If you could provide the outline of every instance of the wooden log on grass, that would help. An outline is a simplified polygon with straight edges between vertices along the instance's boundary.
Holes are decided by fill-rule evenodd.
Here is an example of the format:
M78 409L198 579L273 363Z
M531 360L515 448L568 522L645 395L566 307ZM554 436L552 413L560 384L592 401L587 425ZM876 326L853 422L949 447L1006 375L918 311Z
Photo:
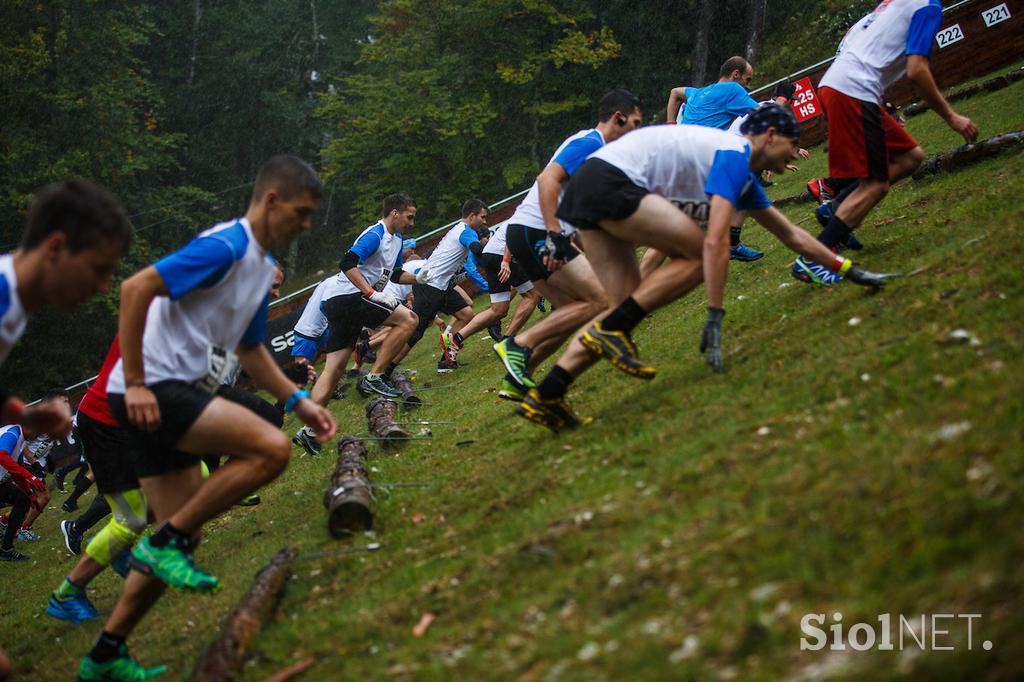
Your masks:
M352 436L345 436L338 442L338 458L330 486L325 493L323 502L328 511L328 528L333 537L340 538L356 532L363 532L371 529L373 522L373 499L368 467L366 466L367 451L361 440Z
M415 389L410 378L403 371L395 371L392 375L392 382L395 388L401 392L403 397L403 401L406 406L411 407L422 405L422 401L415 392Z
M917 180L932 174L947 172L998 154L1008 149L1020 146L1024 141L1024 131L1015 131L990 137L975 143L965 145L931 155L922 164L918 171L913 174L913 178Z
M396 403L388 399L381 397L369 402L366 407L366 412L369 429L380 441L385 446L394 445L398 442L410 438L411 434L398 425L395 419L398 407Z
M221 682L229 679L242 670L249 649L259 634L262 628L275 612L290 574L290 560L296 555L293 549L283 549L262 569L257 573L252 586L242 599L238 607L228 617L218 637L201 656L190 678L190 682Z

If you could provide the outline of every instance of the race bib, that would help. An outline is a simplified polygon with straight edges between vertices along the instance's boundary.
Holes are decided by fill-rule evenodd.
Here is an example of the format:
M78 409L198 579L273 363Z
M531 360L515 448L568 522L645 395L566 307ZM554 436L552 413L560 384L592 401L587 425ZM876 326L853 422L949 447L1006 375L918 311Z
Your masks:
M222 385L232 383L237 375L239 367L238 357L234 352L218 347L209 347L208 352L208 374L198 382L201 388L213 393Z
M381 276L372 286L373 289L379 292L383 292L390 280L391 274L391 269L384 269Z

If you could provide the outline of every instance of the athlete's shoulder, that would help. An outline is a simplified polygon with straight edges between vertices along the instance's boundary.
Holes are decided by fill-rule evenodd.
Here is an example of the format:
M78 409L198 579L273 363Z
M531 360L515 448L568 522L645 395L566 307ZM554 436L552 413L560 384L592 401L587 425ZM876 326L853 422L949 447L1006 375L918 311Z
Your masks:
M215 238L229 247L235 260L239 260L245 255L251 240L250 230L244 219L237 219L217 224L200 234L200 238L208 237Z

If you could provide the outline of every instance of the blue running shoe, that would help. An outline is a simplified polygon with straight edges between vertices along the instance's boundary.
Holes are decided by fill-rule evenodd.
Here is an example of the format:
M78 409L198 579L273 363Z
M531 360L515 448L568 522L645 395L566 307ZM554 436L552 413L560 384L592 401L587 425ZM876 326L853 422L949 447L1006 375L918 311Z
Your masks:
M730 254L730 260L748 262L755 261L763 257L764 253L753 248L743 243L739 243L731 247Z
M842 276L818 264L809 261L802 256L798 256L791 270L792 276L802 282L818 284L824 286L830 286L837 283L842 280Z
M41 537L30 528L23 528L18 532L17 537L18 540L30 542L39 540Z
M831 201L820 204L814 211L814 214L817 220L822 227L825 227L831 219L833 212L833 205Z
M63 600L59 599L55 594L51 594L46 613L60 620L64 620L76 625L93 619L98 616L98 611L83 591L76 595Z

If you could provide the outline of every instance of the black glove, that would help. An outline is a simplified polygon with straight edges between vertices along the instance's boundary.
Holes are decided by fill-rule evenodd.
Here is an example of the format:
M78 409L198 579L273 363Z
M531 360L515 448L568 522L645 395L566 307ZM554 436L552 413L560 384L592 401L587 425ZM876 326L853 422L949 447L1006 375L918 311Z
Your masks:
M546 239L542 242L538 241L535 247L536 252L543 263L545 259L565 260L573 247L570 238L560 233L555 233L548 230Z
M878 290L886 285L887 280L899 276L895 273L876 273L860 269L856 265L851 265L847 271L845 277L858 285L871 287Z
M786 98L787 100L792 101L796 90L795 86L791 82L783 81L776 85L773 96L777 97L781 96Z
M708 364L714 372L723 372L721 345L721 324L725 314L724 309L708 307L708 318L701 337L700 352L705 353Z

